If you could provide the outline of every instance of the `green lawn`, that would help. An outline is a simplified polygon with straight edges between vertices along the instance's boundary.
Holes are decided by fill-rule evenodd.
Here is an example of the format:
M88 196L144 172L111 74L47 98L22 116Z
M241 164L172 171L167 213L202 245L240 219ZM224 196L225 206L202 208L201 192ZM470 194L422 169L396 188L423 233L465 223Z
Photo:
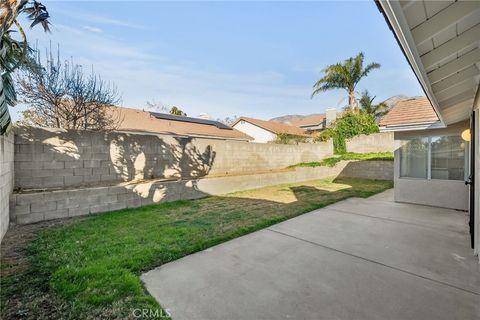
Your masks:
M325 179L293 184L281 185L235 193L224 196L214 196L198 200L172 202L134 209L130 209L61 222L20 227L7 234L4 244L9 242L9 236L25 240L25 251L15 246L2 248L1 307L1 319L130 319L134 308L159 308L158 304L145 290L139 276L145 271L203 249L349 197L367 197L392 187L392 181L352 179Z
M374 160L381 161L394 161L394 156L393 152L388 152L366 153L356 153L348 152L346 153L326 158L319 162L307 162L299 163L290 167L313 167L324 166L333 167L339 162L343 160L351 160L374 161Z

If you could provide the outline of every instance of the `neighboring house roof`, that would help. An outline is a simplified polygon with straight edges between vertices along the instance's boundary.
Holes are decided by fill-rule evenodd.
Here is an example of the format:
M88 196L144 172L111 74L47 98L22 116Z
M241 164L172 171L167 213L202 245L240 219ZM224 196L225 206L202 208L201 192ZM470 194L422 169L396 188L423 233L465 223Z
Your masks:
M149 112L137 109L118 107L112 107L108 109L117 124L116 130L123 131L147 133L164 134L195 137L217 138L248 141L254 139L246 134L217 121L159 113Z
M422 126L426 128L432 125L441 123L428 98L424 97L416 97L413 98L402 100L396 103L388 113L380 120L379 125L382 128L392 128L390 129L400 128L404 129L416 126L420 128Z
M291 125L294 126L300 127L303 126L312 126L317 125L323 123L324 120L326 116L323 114L321 115L316 115L304 117L304 118L292 121L291 120Z
M301 127L316 126L320 124L325 120L326 116L325 114L322 114L318 115L314 115L305 117L297 120L291 121L291 126ZM343 112L338 112L337 111L336 116L337 119L342 117L343 116Z
M291 134L293 135L308 136L305 130L297 127L277 122L271 121L267 121L253 118L245 117L241 117L236 120L232 126L235 126L239 122L243 120L271 132L276 134L285 133Z

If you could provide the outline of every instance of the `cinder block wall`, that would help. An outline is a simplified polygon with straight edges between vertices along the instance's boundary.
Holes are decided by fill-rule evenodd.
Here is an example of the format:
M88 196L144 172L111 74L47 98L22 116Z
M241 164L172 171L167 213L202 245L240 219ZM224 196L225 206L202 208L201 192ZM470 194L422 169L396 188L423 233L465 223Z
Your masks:
M335 167L297 168L293 170L250 175L215 177L191 180L165 181L149 181L133 183L126 183L115 186L105 186L89 188L27 193L17 193L12 195L12 215L13 221L19 224L27 224L52 219L78 216L138 207L149 204L185 199L194 199L207 196L258 188L270 185L299 182L330 177L350 177L393 180L393 161L341 161Z
M14 175L14 136L12 132L8 135L0 136L0 242L8 228L9 222L9 199L13 189Z
M28 127L15 128L15 187L22 189L42 189L100 185L107 185L120 182L144 179L171 178L175 177L192 178L213 175L248 173L278 169L301 162L318 161L334 153L331 141L317 144L284 145L272 144L258 144L245 142L210 139L196 139L180 137L112 132L80 131L56 129L44 129Z
M337 175L340 177L361 178L365 179L384 180L394 180L394 161L342 161L339 166L342 166L342 171Z
M395 151L398 147L398 141L394 140L394 132L383 132L381 133L376 133L368 135L360 135L346 141L346 148L348 152L362 153L373 152L391 152Z

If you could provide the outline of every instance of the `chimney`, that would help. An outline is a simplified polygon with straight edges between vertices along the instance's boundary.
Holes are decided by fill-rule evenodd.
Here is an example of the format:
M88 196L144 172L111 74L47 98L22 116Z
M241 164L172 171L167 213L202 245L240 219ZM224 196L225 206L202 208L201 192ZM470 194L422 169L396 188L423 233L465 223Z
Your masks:
M325 110L326 116L326 127L329 127L332 123L336 121L336 114L337 116L336 108L329 108Z

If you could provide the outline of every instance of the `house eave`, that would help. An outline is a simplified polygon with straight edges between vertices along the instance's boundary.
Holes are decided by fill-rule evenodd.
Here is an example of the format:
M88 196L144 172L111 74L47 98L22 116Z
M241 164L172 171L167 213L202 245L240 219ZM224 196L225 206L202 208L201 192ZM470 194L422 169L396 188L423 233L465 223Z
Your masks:
M379 128L380 132L385 132L406 131L412 131L421 130L434 129L445 128L446 126L445 124L440 121L435 121L437 122L421 123L402 124L394 125L380 126Z
M401 12L401 8L398 1L378 0L374 0L379 10L383 15L407 60L418 81L419 81L424 92L430 101L441 123L445 125L445 122L440 111L440 108L431 88L425 71L421 62L420 56L416 50L416 46L410 33L408 32L404 32L404 30L409 30L408 25L403 15L397 13Z

